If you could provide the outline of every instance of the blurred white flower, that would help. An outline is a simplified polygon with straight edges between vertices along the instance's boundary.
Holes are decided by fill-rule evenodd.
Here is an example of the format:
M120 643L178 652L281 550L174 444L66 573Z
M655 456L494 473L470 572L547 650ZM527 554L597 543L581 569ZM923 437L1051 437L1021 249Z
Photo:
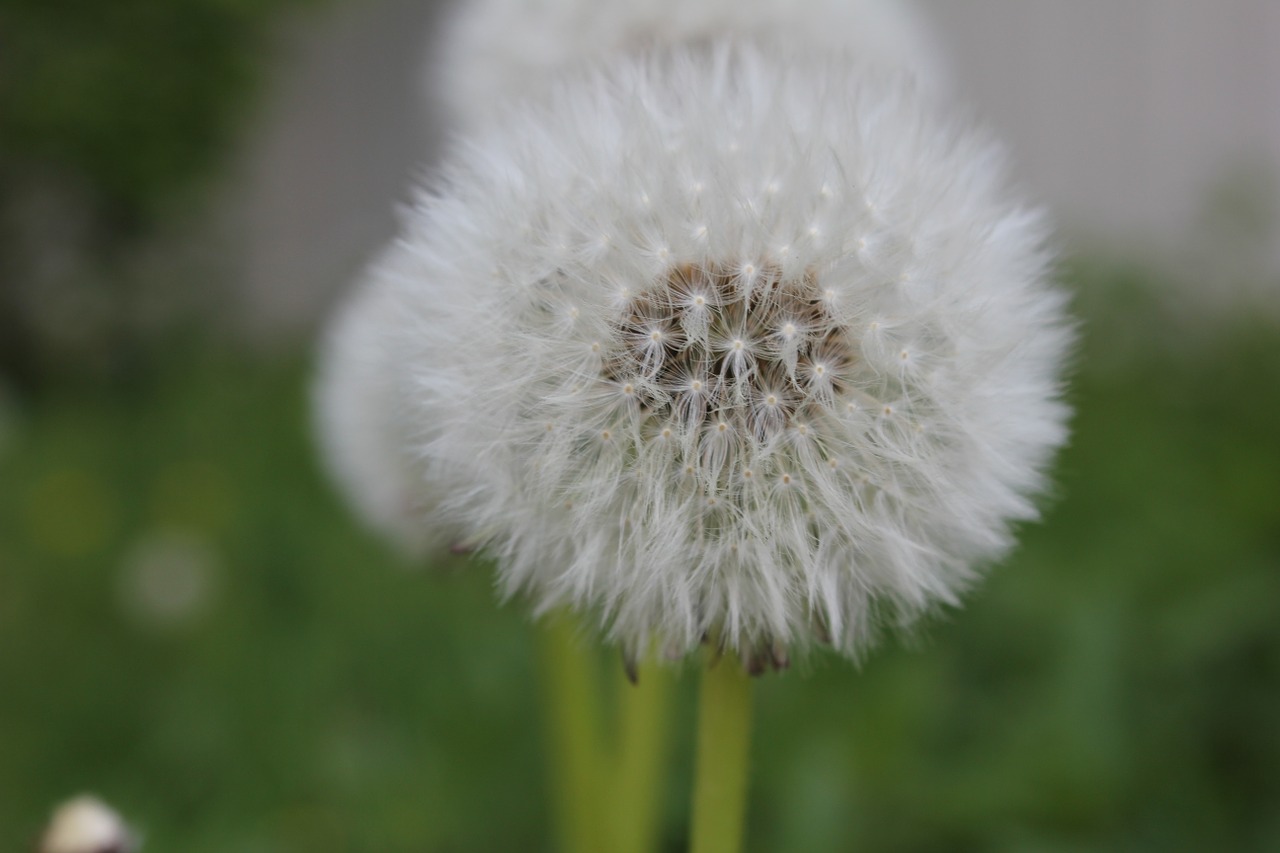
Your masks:
M405 404L394 382L397 375L392 333L402 309L391 299L393 286L411 260L402 249L394 248L379 259L340 307L323 340L313 396L315 428L329 472L353 510L373 530L387 537L408 556L417 557L448 541L449 528L435 523L431 511L437 503L410 451L411 439L421 438L402 417Z
M136 619L154 627L169 628L192 624L206 612L211 604L218 571L218 560L210 544L200 536L180 531L158 531L145 536L125 555L120 574L120 594L125 610Z
M844 54L882 70L911 72L926 88L944 89L948 78L940 49L926 19L910 0L599 0L480 0L460 4L443 29L427 75L453 120L467 129L503 117L508 98L546 95L561 71L624 53L684 44L707 43L726 38L772 39L801 53Z
M41 841L39 849L40 853L126 853L139 849L135 838L120 816L98 798L88 795L82 795L66 802L56 809Z
M1006 193L1000 149L924 100L904 78L798 54L719 45L624 61L567 82L548 101L509 116L505 128L459 151L442 176L439 191L421 198L380 281L394 293L394 322L379 334L395 348L385 361L413 429L399 427L443 499L440 510L498 559L504 590L531 594L539 611L567 604L585 610L632 656L656 638L679 654L713 634L756 667L785 664L788 645L818 638L856 657L884 625L905 626L938 603L954 603L980 567L1011 547L1010 522L1036 517L1032 501L1052 452L1065 440L1067 409L1059 400L1062 363L1072 340L1062 295L1049 284L1044 222Z

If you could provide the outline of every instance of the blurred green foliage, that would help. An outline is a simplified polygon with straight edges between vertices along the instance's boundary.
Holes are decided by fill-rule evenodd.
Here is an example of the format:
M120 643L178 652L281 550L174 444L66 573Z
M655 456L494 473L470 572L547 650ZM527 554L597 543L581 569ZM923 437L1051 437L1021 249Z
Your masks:
M268 26L283 9L313 0L7 0L0 7L0 176L22 170L64 174L90 189L92 198L127 222L144 221L192 182L205 176L224 154L237 117L262 69L262 49Z
M136 303L143 302L135 256L156 248L159 234L172 243L200 213L206 189L230 155L231 144L264 74L273 25L286 10L320 3L307 0L0 0L0 372L30 385L54 376L119 374L142 344ZM205 308L197 285L177 300L170 286L169 297L189 317Z
M149 851L280 853L543 850L550 832L530 627L520 606L494 603L488 566L450 559L427 569L401 566L352 523L319 473L307 435L306 368L212 353L177 353L147 382L98 396L55 388L11 411L0 451L0 848L21 850L56 801L86 788L106 796L147 831ZM832 853L836 851L1259 851L1280 849L1280 381L1280 329L1244 319L1212 328L1170 314L1142 274L1079 265L1072 272L1087 333L1071 395L1078 406L1074 440L1058 466L1059 493L1009 564L998 567L963 609L938 618L914 644L889 644L859 671L823 655L759 684L749 838L753 851ZM682 674L664 833L669 851L684 849L694 677ZM204 600L184 609L171 581L194 569L175 556L139 575L139 545L174 533L201 544Z

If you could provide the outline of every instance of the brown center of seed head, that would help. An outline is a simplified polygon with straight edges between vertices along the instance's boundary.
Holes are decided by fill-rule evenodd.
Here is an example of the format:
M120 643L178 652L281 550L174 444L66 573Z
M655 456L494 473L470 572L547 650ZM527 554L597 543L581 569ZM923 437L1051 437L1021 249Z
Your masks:
M695 433L703 443L730 434L740 446L748 438L765 444L791 428L801 428L820 417L824 402L845 392L856 349L846 330L836 322L819 289L814 270L787 280L774 264L745 270L725 265L676 265L647 289L634 296L615 325L616 343L602 370L605 379L631 389L647 420L678 425L685 434Z

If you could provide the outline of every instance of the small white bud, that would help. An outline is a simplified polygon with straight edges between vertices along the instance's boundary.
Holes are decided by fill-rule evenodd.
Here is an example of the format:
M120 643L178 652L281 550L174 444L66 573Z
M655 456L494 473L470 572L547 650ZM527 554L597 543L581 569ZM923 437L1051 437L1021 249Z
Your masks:
M82 795L64 803L56 809L40 842L39 853L129 853L138 849L135 837L118 814L98 798L88 795Z

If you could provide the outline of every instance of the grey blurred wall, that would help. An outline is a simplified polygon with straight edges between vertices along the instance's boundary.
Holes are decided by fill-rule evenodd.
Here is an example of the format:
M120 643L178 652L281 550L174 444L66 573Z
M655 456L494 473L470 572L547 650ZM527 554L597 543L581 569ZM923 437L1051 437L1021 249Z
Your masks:
M444 4L435 0L332 0L322 13L308 11L287 22L278 45L277 69L256 123L248 130L219 216L222 239L230 248L244 323L251 333L268 340L307 333L379 247L396 233L396 207L409 199L409 184L427 168L438 145L439 131L424 93L422 63L429 39Z
M1159 252L1196 236L1209 196L1241 180L1257 182L1260 194L1280 175L1280 4L1274 0L924 0L950 50L960 92L970 98L1010 143L1022 177L1056 208L1069 229L1099 241L1133 242ZM1280 233L1272 222L1273 247L1280 244ZM1280 251L1270 261L1280 268Z

